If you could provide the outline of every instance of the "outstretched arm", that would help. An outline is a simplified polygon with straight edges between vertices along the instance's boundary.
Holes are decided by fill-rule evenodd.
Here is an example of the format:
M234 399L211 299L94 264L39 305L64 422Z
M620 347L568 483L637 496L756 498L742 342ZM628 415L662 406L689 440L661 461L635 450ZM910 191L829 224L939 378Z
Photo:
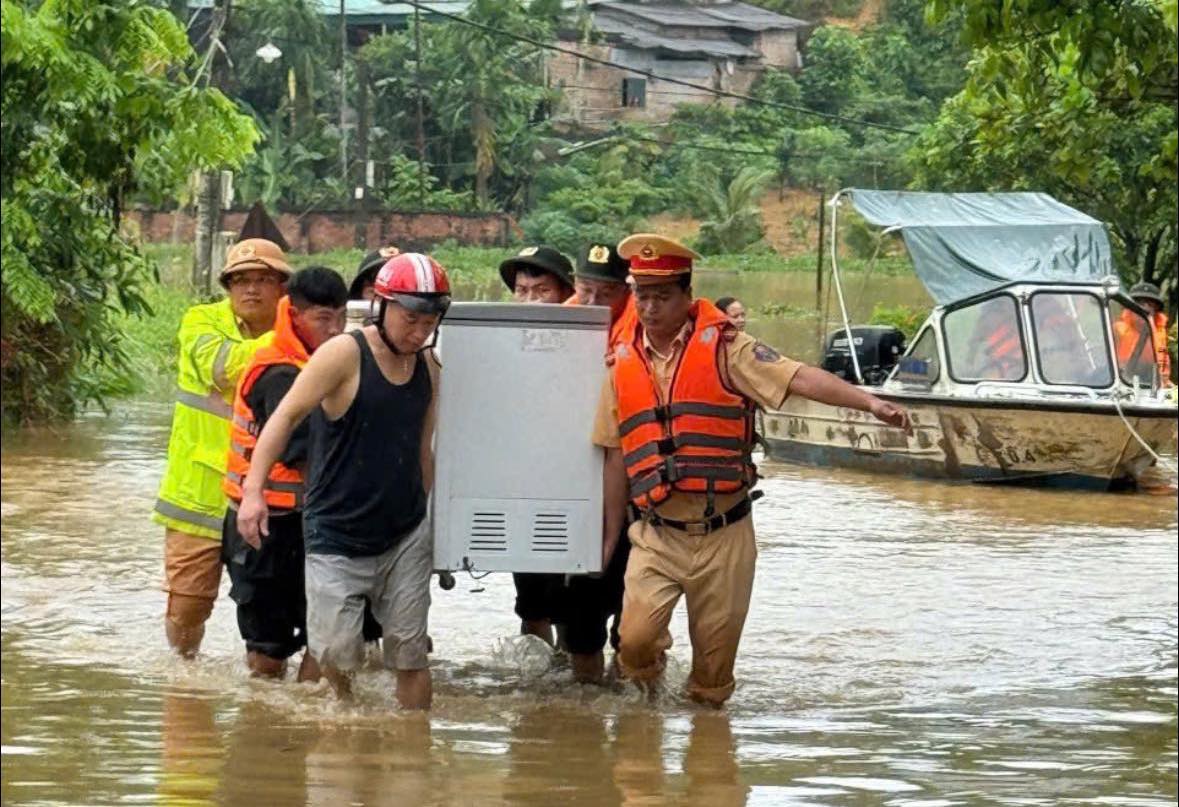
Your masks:
M804 365L797 370L788 388L788 393L830 405L857 409L873 414L878 420L911 433L912 429L908 412L902 408L878 398L861 387L850 384L828 372L814 367Z
M251 457L250 469L243 486L243 498L238 510L237 525L242 538L254 548L260 548L262 536L268 535L268 512L263 495L263 487L272 467L286 447L295 429L327 396L341 385L356 368L357 349L353 338L336 337L315 352L277 408L268 418Z

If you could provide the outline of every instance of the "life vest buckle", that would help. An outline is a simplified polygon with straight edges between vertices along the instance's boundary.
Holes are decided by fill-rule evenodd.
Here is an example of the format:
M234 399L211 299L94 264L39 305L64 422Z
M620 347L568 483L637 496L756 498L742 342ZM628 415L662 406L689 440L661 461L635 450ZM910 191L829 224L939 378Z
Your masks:
M659 454L665 456L671 455L675 452L676 446L674 438L670 437L666 437L657 441L656 445Z
M665 482L670 483L675 483L681 478L680 469L672 457L668 456L664 461L664 466L661 474Z

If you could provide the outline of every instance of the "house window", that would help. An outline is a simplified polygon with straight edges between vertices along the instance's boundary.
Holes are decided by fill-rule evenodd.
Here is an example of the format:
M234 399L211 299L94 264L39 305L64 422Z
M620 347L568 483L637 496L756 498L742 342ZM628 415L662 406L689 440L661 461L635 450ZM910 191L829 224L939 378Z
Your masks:
M642 108L646 106L646 79L642 78L624 78L622 82L622 107Z

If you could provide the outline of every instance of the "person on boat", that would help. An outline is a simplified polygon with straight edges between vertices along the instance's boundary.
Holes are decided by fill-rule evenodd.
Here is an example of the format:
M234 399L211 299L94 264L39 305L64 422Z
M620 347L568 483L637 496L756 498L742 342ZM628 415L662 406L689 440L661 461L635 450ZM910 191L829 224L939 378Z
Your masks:
M747 316L745 307L741 301L734 297L727 296L716 299L715 303L716 307L725 314L736 330L740 331L744 331L746 327Z
M500 276L516 302L559 304L569 299L573 293L572 263L558 250L545 244L524 247L514 256L503 261L499 267ZM537 636L550 645L556 645L553 626L558 619L564 581L564 575L539 573L513 573L516 596L514 610L521 621L520 634Z
M1046 294L1033 297L1033 317L1041 372L1050 383L1074 383L1095 386L1103 386L1109 383L1109 371L1104 349L1090 340L1069 297L1065 295Z
M366 254L359 264L356 276L352 280L348 289L348 300L373 300L375 296L374 287L376 276L380 268L390 259L400 253L399 248L392 246L386 246Z
M1114 325L1119 364L1124 367L1134 364L1144 368L1151 367L1150 352L1153 348L1162 385L1168 387L1172 385L1171 374L1171 360L1167 337L1168 318L1163 310L1165 302L1157 285L1143 281L1130 288L1130 296L1147 311L1150 336L1143 339L1141 318L1130 309L1124 310ZM1138 356L1134 356L1136 347L1139 351Z
M562 303L573 294L572 264L558 249L544 245L526 246L514 256L503 261L498 268L501 278L517 302L534 302L556 304Z
M198 651L219 590L221 571L221 527L227 505L221 486L230 439L229 432L235 386L254 353L271 343L278 302L292 272L280 247L265 239L245 239L230 247L219 280L228 297L217 302L193 306L183 315L178 334L178 390L168 447L168 460L152 518L165 529L164 561L167 598L164 629L170 646L184 657L192 657Z
M223 522L222 557L232 584L230 596L236 603L239 632L245 643L247 664L254 676L282 677L288 659L306 644L303 529L302 516L309 423L305 420L298 425L264 483L263 498L269 510L268 535L257 549L245 542L237 529L237 510L242 498L242 483L248 474L257 436L293 384L299 372L319 346L343 331L348 291L341 276L331 268L316 266L297 271L287 286L287 296L279 300L272 344L257 351L243 373L236 390L226 473L222 486L231 503ZM313 680L319 677L309 653L300 668L298 680Z
M971 340L972 360L969 364L975 372L971 373L967 367L963 371L964 377L992 380L1016 381L1023 377L1026 371L1026 363L1019 323L1013 308L1000 300L981 304L984 308L974 329L974 334Z
M433 537L426 507L435 469L432 447L440 366L431 346L437 327L450 304L450 285L444 268L429 256L405 252L389 260L378 273L373 289L380 303L375 322L332 339L315 352L258 437L238 514L238 530L245 541L256 548L268 531L268 510L263 493L270 469L280 457L297 425L311 414L311 432L304 512L308 650L341 698L351 694L351 675L363 658L362 620L366 596L384 630L382 653L385 665L396 672L396 697L403 709L429 708L432 698L427 627L433 559Z
M594 425L592 441L606 450L604 552L609 556L629 500L640 515L629 531L632 547L626 570L618 661L623 675L649 688L661 676L671 639L668 628L677 600L686 595L693 657L687 692L695 700L718 707L733 693L735 659L751 592L757 551L751 517L751 489L758 478L751 459L755 408L779 408L789 394L869 412L890 427L911 431L908 413L824 371L797 363L735 328L709 300L692 298L691 277L695 253L668 237L637 233L619 243L619 254L630 261L638 322L627 340L615 347Z
M616 652L618 645L617 627L622 607L623 581L630 545L625 525L620 530L613 554L604 560L604 572L599 576L572 575L563 589L558 590L564 604L558 609L564 624L564 643L570 655L574 678L578 683L599 683L605 671L604 651L608 639ZM610 350L632 331L636 320L632 293L628 282L629 262L620 257L614 244L592 243L580 252L573 276L575 293L564 305L596 305L610 307L611 321L608 343Z

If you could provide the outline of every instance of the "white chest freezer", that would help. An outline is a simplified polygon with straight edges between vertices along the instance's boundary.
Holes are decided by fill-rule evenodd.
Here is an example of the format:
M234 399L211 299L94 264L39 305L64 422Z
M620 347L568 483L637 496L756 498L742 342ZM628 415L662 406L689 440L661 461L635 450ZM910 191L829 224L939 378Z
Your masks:
M601 571L603 451L591 443L592 427L604 375L609 312L607 308L513 303L453 303L445 319L440 340L442 362L433 501L436 570L586 573Z

